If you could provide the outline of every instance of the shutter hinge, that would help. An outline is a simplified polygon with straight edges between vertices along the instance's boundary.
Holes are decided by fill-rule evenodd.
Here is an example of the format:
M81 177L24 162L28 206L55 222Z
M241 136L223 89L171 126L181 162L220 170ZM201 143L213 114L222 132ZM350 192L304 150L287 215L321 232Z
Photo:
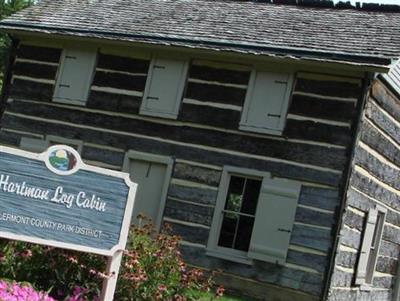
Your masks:
M159 100L159 97L156 97L148 96L147 99L152 100Z
M166 67L165 66L155 65L152 67L159 69L165 69Z
M63 84L59 84L59 87L70 88L70 85Z
M287 82L283 81L275 80L275 83L280 84L285 84L286 86Z
M289 230L280 228L277 230L280 232L290 233L293 231Z
M74 56L70 56L66 55L65 58L68 59L76 59L76 57Z
M268 113L267 116L270 117L281 118L281 115L276 114L272 114Z

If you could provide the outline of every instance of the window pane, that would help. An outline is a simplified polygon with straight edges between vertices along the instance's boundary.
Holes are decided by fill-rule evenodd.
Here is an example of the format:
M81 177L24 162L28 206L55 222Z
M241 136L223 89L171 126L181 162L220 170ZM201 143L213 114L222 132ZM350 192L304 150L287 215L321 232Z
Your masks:
M231 211L240 212L240 210L242 202L243 189L245 184L245 178L233 176L231 176L228 192L225 207L225 209Z
M239 221L234 248L235 249L247 252L249 248L254 222L254 218L250 217L242 216L240 216Z
M242 207L241 212L244 213L248 214L255 215L258 200L261 186L261 180L247 179L246 184L245 190L242 203Z
M223 219L218 245L224 247L231 248L233 247L235 234L238 221L238 215L236 214L228 213L224 213L223 215Z

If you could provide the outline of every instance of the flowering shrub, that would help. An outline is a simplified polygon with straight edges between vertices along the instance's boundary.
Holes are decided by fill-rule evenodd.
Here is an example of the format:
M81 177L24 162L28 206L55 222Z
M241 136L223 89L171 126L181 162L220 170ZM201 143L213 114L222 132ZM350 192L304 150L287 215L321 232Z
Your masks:
M182 259L179 249L180 237L168 234L168 227L164 227L167 231L157 234L147 220L143 219L144 226L138 227L132 227L127 245L127 250L123 259L119 276L115 300L124 301L132 300L137 301L155 300L178 301L186 301L199 300L194 291L209 291L213 283L211 277L206 277L201 270L188 268ZM106 261L104 257L91 254L75 252L19 242L0 240L0 277L14 280L18 282L28 281L40 290L45 291L51 288L49 295L55 299L43 299L47 301L57 300L72 301L97 301L100 294L102 282L109 275L104 275ZM222 295L223 289L218 287L216 298ZM32 301L37 299L28 299Z
M5 281L0 281L0 300L3 301L56 301L47 295L47 293L35 291L31 286L27 285L22 285L15 282L9 283Z

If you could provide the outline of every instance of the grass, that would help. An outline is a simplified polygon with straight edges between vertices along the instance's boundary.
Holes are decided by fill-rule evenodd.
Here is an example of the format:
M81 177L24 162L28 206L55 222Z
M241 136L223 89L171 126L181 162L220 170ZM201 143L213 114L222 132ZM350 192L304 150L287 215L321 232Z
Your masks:
M246 298L241 298L232 296L224 295L223 297L216 299L214 296L214 294L201 292L192 292L193 296L195 296L200 301L242 301L253 301L252 299Z

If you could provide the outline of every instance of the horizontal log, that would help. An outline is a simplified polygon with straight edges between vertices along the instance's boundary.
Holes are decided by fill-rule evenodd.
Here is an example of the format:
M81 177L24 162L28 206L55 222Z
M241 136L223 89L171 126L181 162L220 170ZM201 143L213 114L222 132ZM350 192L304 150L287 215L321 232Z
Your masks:
M400 153L396 147L389 140L379 133L377 129L367 122L363 122L360 132L360 137L362 141L393 163L398 166L400 166Z
M383 256L390 257L395 259L399 258L400 253L399 252L400 249L398 244L384 240L381 241L381 246L379 252L380 255Z
M110 55L99 53L98 59L97 68L119 71L134 73L143 73L147 74L149 69L150 61L141 59L137 59L119 56Z
M19 75L36 78L46 79L50 79L54 80L56 78L57 70L57 66L46 65L33 63L23 62L18 62L18 61L14 64L13 69L13 74L15 75Z
M366 291L354 290L332 289L330 292L330 297L329 301L348 301L371 300L379 300L390 301L392 296L392 292L388 290L376 290Z
M176 163L174 167L173 177L179 179L191 181L211 186L218 187L220 182L221 175L221 171L206 168L198 166L181 163Z
M287 255L287 262L293 264L298 265L316 270L321 273L325 273L328 267L328 265L329 261L327 256L320 255L302 252L289 249Z
M209 234L209 230L205 228L201 227L197 227L184 224L177 223L169 221L164 221L164 225L166 223L170 225L172 229L172 234L180 236L182 240L193 243L205 245L207 244Z
M9 128L24 131L30 131L39 134L58 135L66 138L77 139L87 142L103 145L109 145L126 150L130 149L155 154L173 157L205 164L221 166L227 165L269 172L275 176L333 186L337 187L341 179L340 175L322 171L287 164L279 162L273 162L250 158L207 150L199 149L194 147L174 144L167 142L156 141L149 139L136 137L90 129L82 129L73 124L67 125L56 123L49 123L45 121L34 121L22 117L5 115L3 119L3 125Z
M380 288L391 289L393 286L395 279L394 281L394 277L388 277L390 276L383 277L379 277L375 276L373 279L372 286L376 288Z
M54 85L24 80L18 79L14 79L10 89L10 97L16 99L26 99L45 102L51 102L53 97Z
M341 81L336 81L314 80L302 78L297 78L295 89L296 92L302 92L316 94L326 96L338 97L347 98L359 98L362 96L362 92L361 85L349 82Z
M396 275L398 262L398 259L387 257L380 256L377 258L376 269L377 271L383 273L394 275Z
M399 229L389 225L386 225L384 228L383 234L382 236L384 240L395 243L399 245L400 245L400 231Z
M251 155L256 155L265 156L313 165L335 169L339 171L343 169L346 161L346 151L341 149L283 141L279 141L249 136L244 139L242 135L226 133L206 129L160 124L147 121L115 116L111 116L103 114L85 112L77 110L73 107L69 109L39 104L32 106L26 106L26 104L21 102L14 102L7 107L9 111L32 115L46 119L52 119L55 115L61 121L101 128L106 127L114 131L131 132L152 137L160 137L180 142L213 147L230 151L232 150L245 153Z
M400 183L398 179L400 179L400 170L396 169L389 165L382 162L362 148L360 147L356 147L355 152L354 163L361 166L372 174L381 181L398 190L400 190Z
M97 70L93 81L93 85L103 87L109 87L113 88L120 89L135 91L139 91L143 92L145 88L147 76L143 75L132 75L110 72L105 72Z
M331 231L323 229L315 228L308 226L295 224L293 228L291 237L290 244L306 247L321 251L326 252L332 247L332 238Z
M220 103L234 105L239 106L243 106L245 100L246 94L246 90L241 88L230 87L222 86L215 84L208 84L188 82L186 89L185 97L187 98L194 99L199 101Z
M358 231L351 230L347 228L342 228L340 231L340 243L343 245L359 250L361 245L362 237L361 233L357 232Z
M20 45L17 51L17 57L20 58L33 60L38 61L57 63L59 62L61 55L62 49L52 48L46 47L42 47L27 45L22 45L24 44Z
M87 160L96 161L108 164L122 167L125 155L125 153L120 152L107 149L100 148L84 145L81 156L82 156L82 158Z
M207 66L191 65L190 69L189 78L215 82L247 85L249 81L250 76L250 72L248 71L226 70L228 69L215 68Z
M350 287L352 286L354 277L354 273L345 272L345 271L339 269L335 269L332 276L330 285L334 287Z
M400 127L393 121L389 118L374 104L370 102L367 106L365 110L367 116L380 128L391 137L395 141L399 144L400 144Z
M319 295L321 292L323 284L323 277L322 275L310 273L303 271L258 261L252 266L237 263L205 255L205 250L201 248L195 248L187 246L182 246L181 248L184 259L193 264L199 266L214 270L214 269L218 269L230 274L234 274L246 278L261 282L274 284L280 286L292 288L315 295Z
M283 135L288 138L306 140L320 142L330 143L336 145L349 146L352 138L352 134L350 128L339 126L320 123L309 120L301 120L287 119Z
M204 188L198 187L180 186L182 185L171 184L169 189L168 196L172 198L176 198L180 200L203 204L207 204L212 205L216 203L217 194L217 190L212 190Z
M299 204L310 206L318 208L332 211L336 210L340 203L339 192L336 190L315 187L303 186L301 192L299 200Z
M373 85L372 86L372 97L390 114L396 119L400 121L400 105L399 101L385 86L381 81L377 80L375 80Z
M302 207L298 207L296 211L295 221L307 224L314 225L329 227L333 227L333 226L336 222L336 218L334 214L317 211Z
M351 252L340 250L339 249L335 259L335 263L338 267L339 266L347 268L355 268L358 257L358 253Z
M164 215L166 217L174 219L203 225L210 226L212 219L213 215L213 211L214 211L212 207L200 206L190 203L186 203L169 199L168 199L165 206Z
M87 104L87 107L99 110L119 112L123 113L138 114L141 105L142 97L124 95L120 94L118 95L105 92L95 91L92 90L90 93Z
M1 130L0 131L0 145L4 145L19 146L20 144L20 140L23 135L14 133L8 132ZM0 126L1 128L1 124Z
M289 109L289 113L304 116L312 117L322 119L333 120L345 122L351 121L355 118L356 112L356 108L354 103L348 102L330 100L322 99L300 95L293 95L291 104Z
M344 214L343 219L343 220L345 224L352 228L354 228L360 231L361 231L364 229L365 217L363 217L359 215L348 209L347 208Z
M378 200L391 207L399 211L400 209L400 197L395 193L390 191L379 185L374 181L362 175L357 172L354 172L351 177L350 181L351 185L357 188L358 190L363 192L373 198Z

